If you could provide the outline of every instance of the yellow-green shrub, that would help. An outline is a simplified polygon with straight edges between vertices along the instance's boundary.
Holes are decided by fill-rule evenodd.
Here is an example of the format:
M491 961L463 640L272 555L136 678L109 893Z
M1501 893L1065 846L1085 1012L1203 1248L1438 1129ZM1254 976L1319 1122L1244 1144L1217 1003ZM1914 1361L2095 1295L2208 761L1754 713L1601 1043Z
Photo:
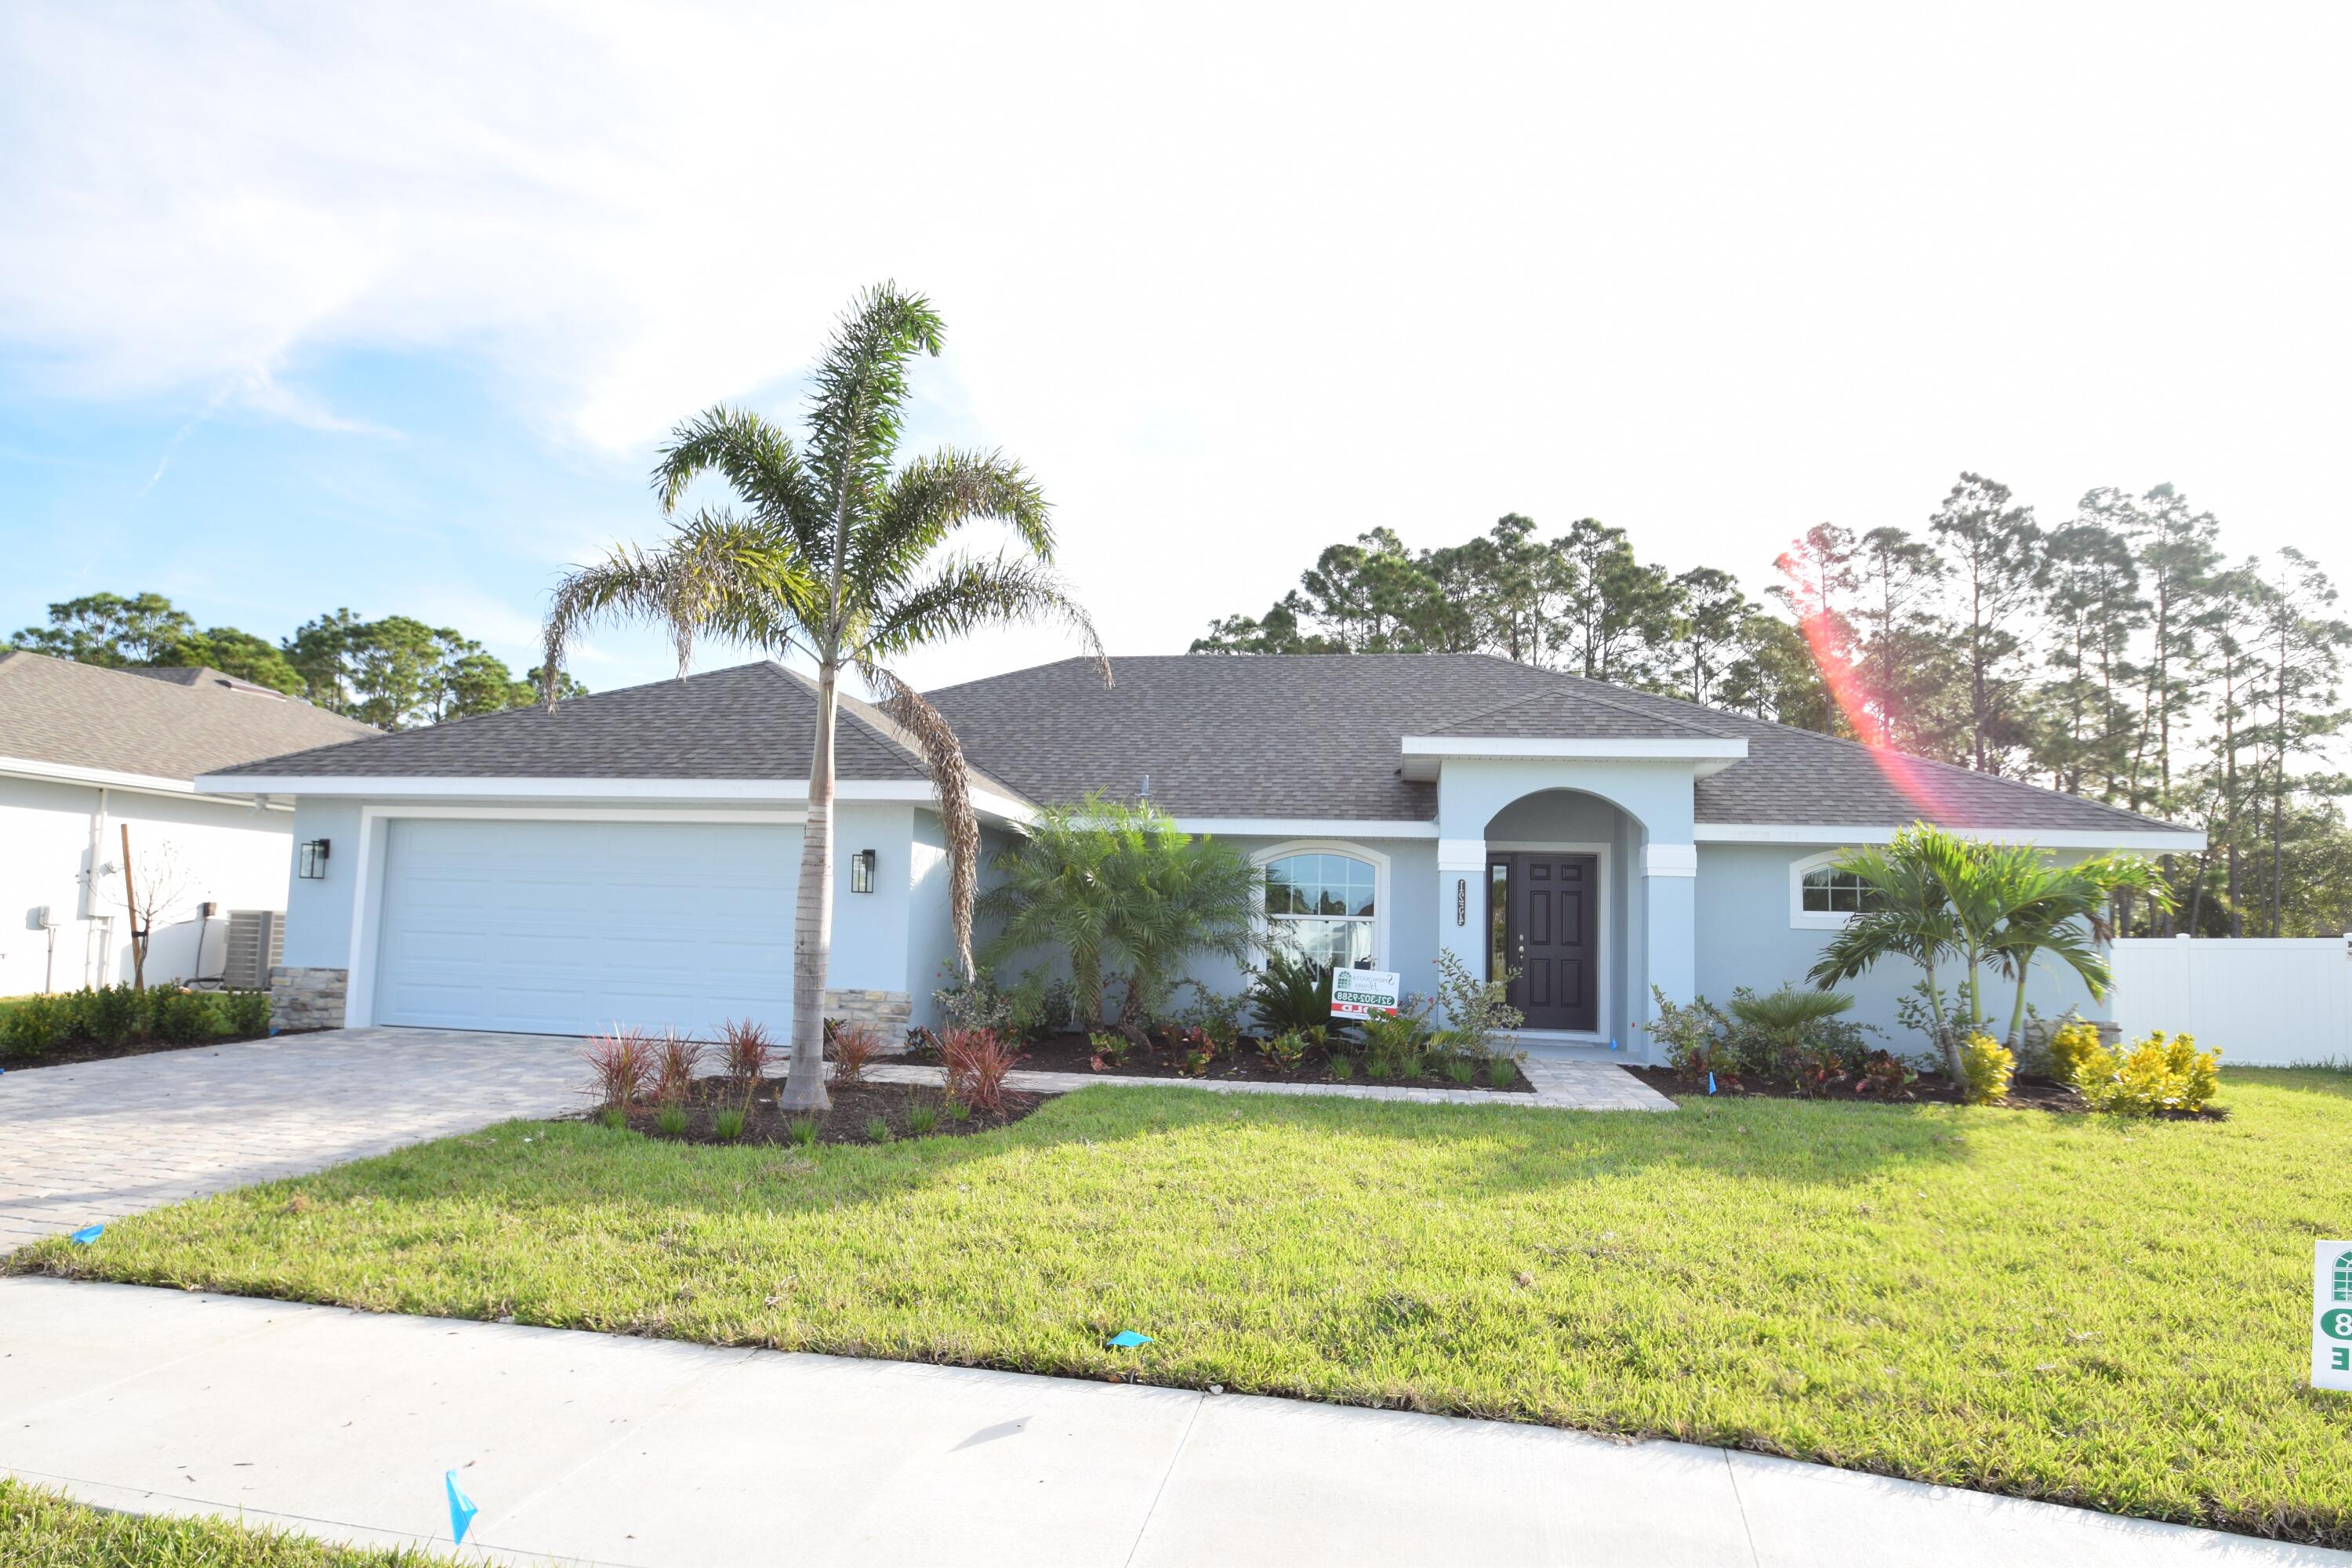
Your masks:
M2016 1063L2012 1051L1981 1032L1969 1035L1961 1044L1960 1053L1966 1100L1971 1104L1992 1104L2007 1098Z
M2120 1053L2102 1049L2081 1063L2073 1083L2095 1110L2123 1115L2148 1115L2159 1110L2196 1111L2204 1108L2218 1091L2219 1049L2197 1051L2193 1037L2186 1033L2168 1037L2159 1030Z
M2107 1056L2096 1024L2076 1017L2052 1031L2048 1042L2052 1078L2060 1084L2077 1085L2084 1081L2085 1070L2099 1059Z

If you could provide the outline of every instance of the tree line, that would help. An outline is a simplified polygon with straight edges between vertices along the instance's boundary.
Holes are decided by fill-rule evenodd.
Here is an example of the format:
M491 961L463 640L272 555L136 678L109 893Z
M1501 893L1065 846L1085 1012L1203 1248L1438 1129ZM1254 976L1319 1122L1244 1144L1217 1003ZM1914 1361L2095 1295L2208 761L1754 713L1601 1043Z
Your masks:
M1779 580L1759 601L1718 566L1676 573L1641 557L1624 530L1587 517L1552 539L1518 513L1462 543L1413 552L1385 528L1323 550L1295 588L1262 614L1215 619L1193 653L1486 652L1967 766L2207 828L2209 849L2165 862L2176 908L2126 910L2135 934L2331 934L2352 928L2352 839L2340 804L2351 787L2333 748L2348 715L2339 704L2341 665L2352 636L2325 571L2296 549L2232 556L2216 518L2166 484L2138 494L2112 487L2091 489L2066 518L2045 521L1997 480L1964 473L1921 527L1815 525L1772 562Z
M10 646L103 668L205 666L382 729L402 730L527 705L541 695L535 675L518 675L480 644L455 631L397 615L366 621L344 607L311 619L278 643L233 626L203 628L163 595L100 593L48 605L48 625L20 629ZM583 694L585 689L566 676L564 696Z

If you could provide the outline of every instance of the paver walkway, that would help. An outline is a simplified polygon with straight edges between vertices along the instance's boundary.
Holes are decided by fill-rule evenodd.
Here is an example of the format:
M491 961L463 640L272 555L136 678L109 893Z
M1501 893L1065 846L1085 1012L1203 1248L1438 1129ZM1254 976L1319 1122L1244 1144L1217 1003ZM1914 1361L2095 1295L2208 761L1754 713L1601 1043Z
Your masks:
M453 1468L478 1510L465 1556L640 1565L795 1563L1158 1568L1176 1564L1755 1565L1871 1568L2063 1563L2072 1568L2352 1564L2351 1556L1670 1442L1622 1443L1548 1428L1002 1373L734 1349L29 1278L0 1279L0 1468L106 1506L152 1512L236 1514L342 1541L449 1546L442 1476Z
M312 1034L0 1074L0 1253L34 1239L251 1183L306 1172L519 1116L543 1116L579 1108L585 1079L572 1037L396 1029L359 1029Z
M1669 1111L1678 1109L1674 1102L1612 1064L1541 1059L1531 1056L1522 1067L1535 1092L1525 1094L1485 1090L1402 1087L1363 1083L1297 1083L1135 1077L1087 1073L1014 1069L1005 1077L1008 1088L1039 1093L1065 1093L1099 1085L1139 1087L1181 1087L1230 1094L1333 1097L1418 1103L1484 1104L1559 1110ZM886 1062L867 1069L868 1076L880 1081L937 1085L943 1080L940 1068Z

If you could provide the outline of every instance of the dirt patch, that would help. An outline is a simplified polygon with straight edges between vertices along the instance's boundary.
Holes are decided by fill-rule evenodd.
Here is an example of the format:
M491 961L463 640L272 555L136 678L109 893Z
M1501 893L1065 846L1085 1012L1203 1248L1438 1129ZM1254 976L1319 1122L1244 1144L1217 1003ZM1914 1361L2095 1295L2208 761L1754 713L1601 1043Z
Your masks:
M1220 1051L1198 1068L1192 1058L1196 1047L1178 1036L1154 1030L1146 1047L1130 1047L1118 1061L1100 1060L1087 1035L1069 1031L1023 1044L1017 1069L1092 1074L1097 1076L1325 1085L1339 1082L1382 1087L1480 1090L1499 1093L1533 1093L1533 1087L1516 1066L1508 1063L1508 1082L1498 1086L1481 1067L1466 1083L1439 1068L1412 1076L1374 1077L1360 1048L1339 1050L1350 1064L1351 1073L1344 1079L1335 1073L1329 1048L1313 1049L1296 1068L1286 1069L1265 1058L1255 1037L1244 1037L1234 1047ZM920 1046L892 1060L937 1065L936 1050Z
M1850 1084L1839 1085L1825 1093L1804 1097L1790 1079L1758 1074L1717 1075L1716 1098L1812 1099L1843 1103L1967 1103L1962 1091L1945 1074L1923 1073L1906 1089L1886 1096L1856 1093ZM2091 1109L2074 1089L2042 1078L2016 1078L2002 1107L2064 1114L2092 1114ZM1668 1068L1628 1065L1623 1069L1678 1103L1708 1098L1706 1079L1693 1083ZM2210 1107L2200 1111L2159 1111L2158 1117L2169 1120L2214 1121L2226 1119L2226 1111Z
M999 1129L1026 1117L1051 1096L1007 1091L1002 1114L972 1110L961 1121L939 1087L870 1082L830 1083L831 1109L821 1113L781 1111L774 1102L782 1078L761 1080L738 1138L721 1138L716 1122L722 1110L745 1109L740 1083L719 1075L695 1079L688 1100L677 1108L686 1121L677 1132L664 1130L660 1107L642 1103L628 1113L628 1126L646 1136L686 1142L793 1145L803 1142L793 1123L809 1116L816 1120L814 1142L834 1144L872 1144L920 1137L960 1136ZM605 1113L595 1110L583 1119L595 1121Z

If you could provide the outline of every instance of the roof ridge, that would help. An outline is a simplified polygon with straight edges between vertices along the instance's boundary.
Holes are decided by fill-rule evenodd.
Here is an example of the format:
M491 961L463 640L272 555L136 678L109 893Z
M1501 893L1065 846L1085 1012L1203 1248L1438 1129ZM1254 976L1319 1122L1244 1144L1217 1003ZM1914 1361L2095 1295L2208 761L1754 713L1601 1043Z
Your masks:
M1569 689L1580 700L1635 717L1675 726L1714 739L1730 738L1678 716L1658 713L1581 689L1598 685L1612 691L1619 689L1608 683L1535 666L1520 666L1538 673L1571 683ZM1535 690L1475 711L1440 727L1440 733L1456 731L1462 725L1521 703L1559 695L1558 690Z

